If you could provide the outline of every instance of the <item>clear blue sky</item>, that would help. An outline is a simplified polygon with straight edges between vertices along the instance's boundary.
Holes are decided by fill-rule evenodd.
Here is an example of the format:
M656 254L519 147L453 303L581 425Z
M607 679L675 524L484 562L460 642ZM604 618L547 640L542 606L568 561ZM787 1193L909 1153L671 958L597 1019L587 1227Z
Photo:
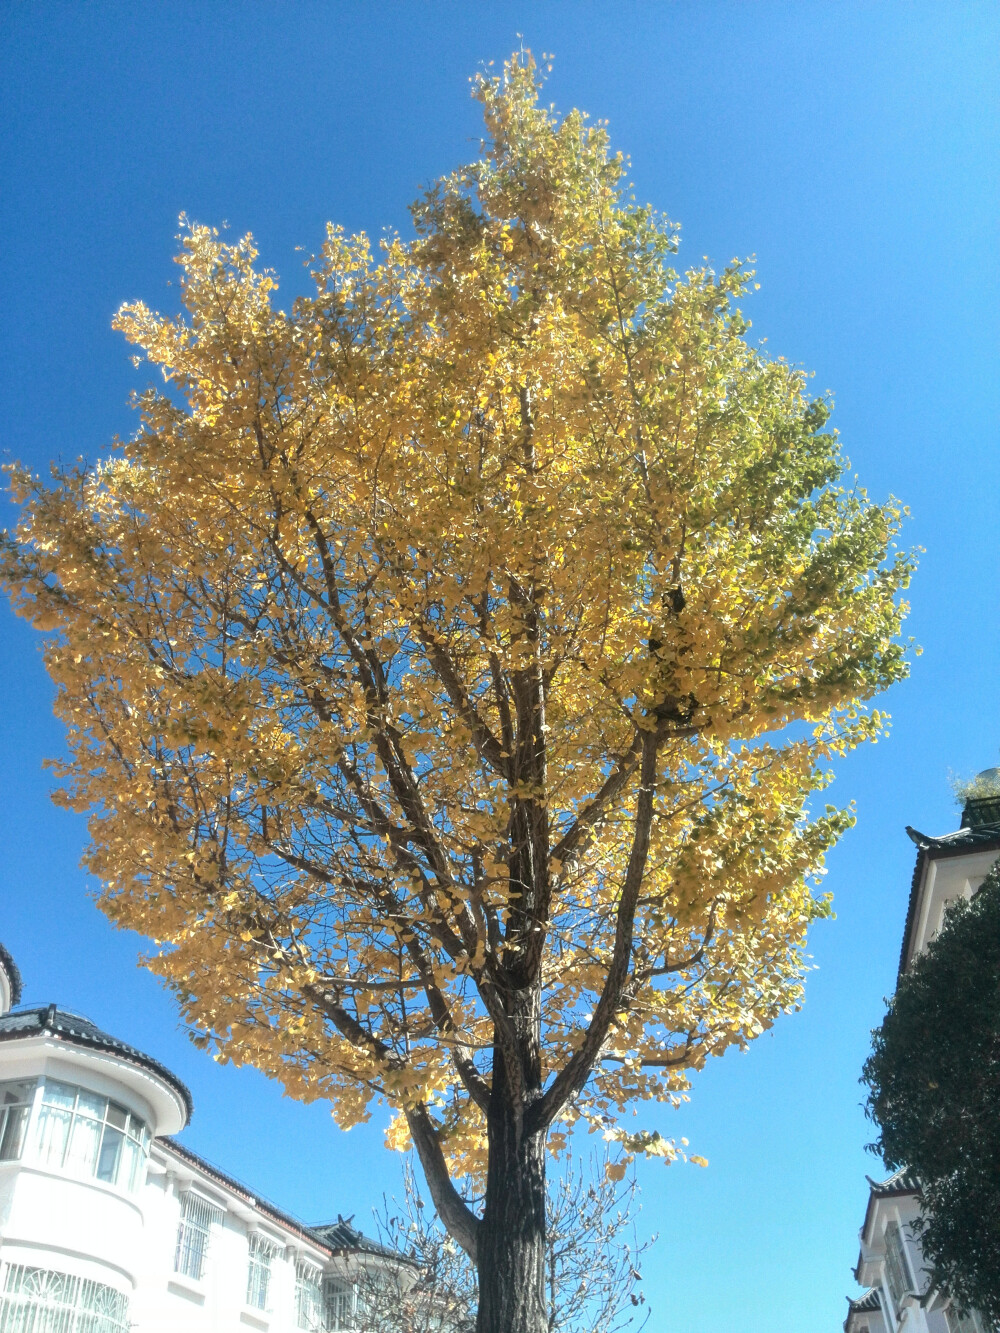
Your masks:
M126 395L142 380L108 320L128 297L168 307L177 214L253 232L287 293L302 281L296 246L316 247L327 219L372 232L407 225L406 205L420 186L474 153L479 129L466 81L483 60L502 60L519 42L556 54L550 98L609 120L614 143L632 155L636 191L683 224L682 262L756 254L761 288L746 311L771 350L815 371L815 388L836 393L836 421L856 470L876 498L894 491L913 507L909 538L927 549L913 589L909 630L925 648L909 681L892 694L892 738L840 765L836 798L858 802L858 824L829 861L839 919L816 927L806 1006L743 1055L731 1054L700 1076L687 1107L648 1113L648 1122L710 1158L710 1168L643 1166L644 1228L661 1236L647 1268L653 1333L823 1333L840 1327L870 1170L857 1074L894 977L913 855L904 824L942 833L958 823L947 779L998 762L997 496L1000 11L995 3L623 3L217 3L7 3L1 6L3 64L0 448L43 469L51 457L97 456L113 434L132 429ZM308 1220L353 1213L363 1225L382 1190L397 1188L397 1164L381 1146L381 1124L343 1135L320 1106L299 1107L255 1073L218 1068L179 1032L171 998L135 964L141 941L115 932L93 906L79 863L86 822L52 807L41 762L62 746L35 640L2 610L0 935L23 967L27 1001L74 1006L167 1063L192 1086L197 1111L186 1144Z

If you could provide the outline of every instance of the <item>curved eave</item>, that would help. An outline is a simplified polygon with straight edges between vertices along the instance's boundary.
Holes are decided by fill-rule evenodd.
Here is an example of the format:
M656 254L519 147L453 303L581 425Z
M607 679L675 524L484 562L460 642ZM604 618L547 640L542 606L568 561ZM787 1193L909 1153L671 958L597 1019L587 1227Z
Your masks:
M161 1063L74 1016L50 1006L46 1009L8 1015L0 1024L0 1043L43 1043L54 1053L62 1050L99 1055L122 1073L133 1069L140 1078L138 1082L124 1078L126 1085L130 1084L157 1107L162 1124L157 1127L156 1133L175 1133L188 1124L193 1110L192 1096L186 1085Z
M8 994L6 1007L11 1008L20 1003L22 992L22 980L20 972L9 952L1 942L0 944L0 971L2 971ZM4 1007L0 1005L0 1013Z

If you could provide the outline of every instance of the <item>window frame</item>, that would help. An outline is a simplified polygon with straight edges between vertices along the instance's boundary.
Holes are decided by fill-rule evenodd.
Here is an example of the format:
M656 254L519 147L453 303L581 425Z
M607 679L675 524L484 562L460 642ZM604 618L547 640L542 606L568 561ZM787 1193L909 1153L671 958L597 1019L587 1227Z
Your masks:
M982 1323L976 1311L971 1309L963 1315L958 1314L957 1307L953 1301L945 1308L945 1316L949 1333L982 1333Z
M295 1265L295 1308L296 1328L318 1333L326 1328L323 1289L323 1280L322 1267L312 1260L305 1258L297 1258Z
M183 1189L179 1191L180 1209L175 1247L173 1273L197 1282L203 1281L214 1227L222 1224L225 1214L223 1207L192 1189ZM200 1243L190 1244L192 1237L200 1238Z
M885 1266L886 1282L895 1312L898 1316L903 1300L907 1294L914 1293L915 1289L901 1223L891 1218L886 1224L883 1233L883 1241L885 1249Z
M0 1099L4 1098L10 1089L21 1088L26 1090L26 1097L10 1101L0 1100L0 1162L22 1160L29 1135L29 1130L40 1081L38 1077L6 1080L0 1084ZM15 1113L18 1113L18 1123L14 1133L18 1135L16 1152L5 1151L10 1139Z
M90 1178L134 1194L141 1185L152 1138L150 1129L141 1116L113 1098L74 1083L44 1075L39 1078L29 1130L29 1138L34 1159L43 1165L82 1178Z
M354 1327L353 1323L357 1308L357 1286L342 1278L332 1274L323 1280L323 1311L325 1323L324 1327L331 1333L347 1333Z
M248 1234L248 1264L245 1303L246 1307L256 1310L266 1311L270 1309L268 1302L273 1274L273 1264L280 1248L278 1244L259 1230L250 1230Z

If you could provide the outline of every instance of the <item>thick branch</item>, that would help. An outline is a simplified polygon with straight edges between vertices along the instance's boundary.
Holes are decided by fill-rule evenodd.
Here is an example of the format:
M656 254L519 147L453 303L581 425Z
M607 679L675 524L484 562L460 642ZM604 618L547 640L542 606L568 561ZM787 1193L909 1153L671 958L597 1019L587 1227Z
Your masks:
M481 1223L452 1183L437 1132L424 1104L420 1104L406 1111L406 1117L413 1143L416 1148L436 1211L450 1234L475 1263L478 1239Z
M581 1091L600 1053L612 1021L619 1008L629 976L635 915L648 854L654 805L654 790L657 768L658 737L655 731L644 731L642 735L642 758L632 846L617 914L615 941L611 960L602 993L582 1043L557 1076L544 1095L529 1111L525 1123L526 1132L537 1132L548 1126L566 1102Z

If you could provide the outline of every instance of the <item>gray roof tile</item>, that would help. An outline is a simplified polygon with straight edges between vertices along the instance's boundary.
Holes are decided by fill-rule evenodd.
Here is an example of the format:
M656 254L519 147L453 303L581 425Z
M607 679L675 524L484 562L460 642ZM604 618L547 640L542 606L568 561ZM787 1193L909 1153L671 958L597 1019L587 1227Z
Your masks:
M363 1252L390 1258L397 1261L406 1260L406 1256L369 1238L351 1225L352 1219L345 1219L338 1217L337 1221L310 1227L310 1231L335 1253L342 1252Z
M22 978L19 970L8 950L0 942L0 966L8 979L11 995L10 1006L16 1005L20 1002L22 991Z
M881 1309L881 1303L878 1288L872 1287L865 1292L860 1298L848 1298L849 1313L861 1313L875 1311Z

